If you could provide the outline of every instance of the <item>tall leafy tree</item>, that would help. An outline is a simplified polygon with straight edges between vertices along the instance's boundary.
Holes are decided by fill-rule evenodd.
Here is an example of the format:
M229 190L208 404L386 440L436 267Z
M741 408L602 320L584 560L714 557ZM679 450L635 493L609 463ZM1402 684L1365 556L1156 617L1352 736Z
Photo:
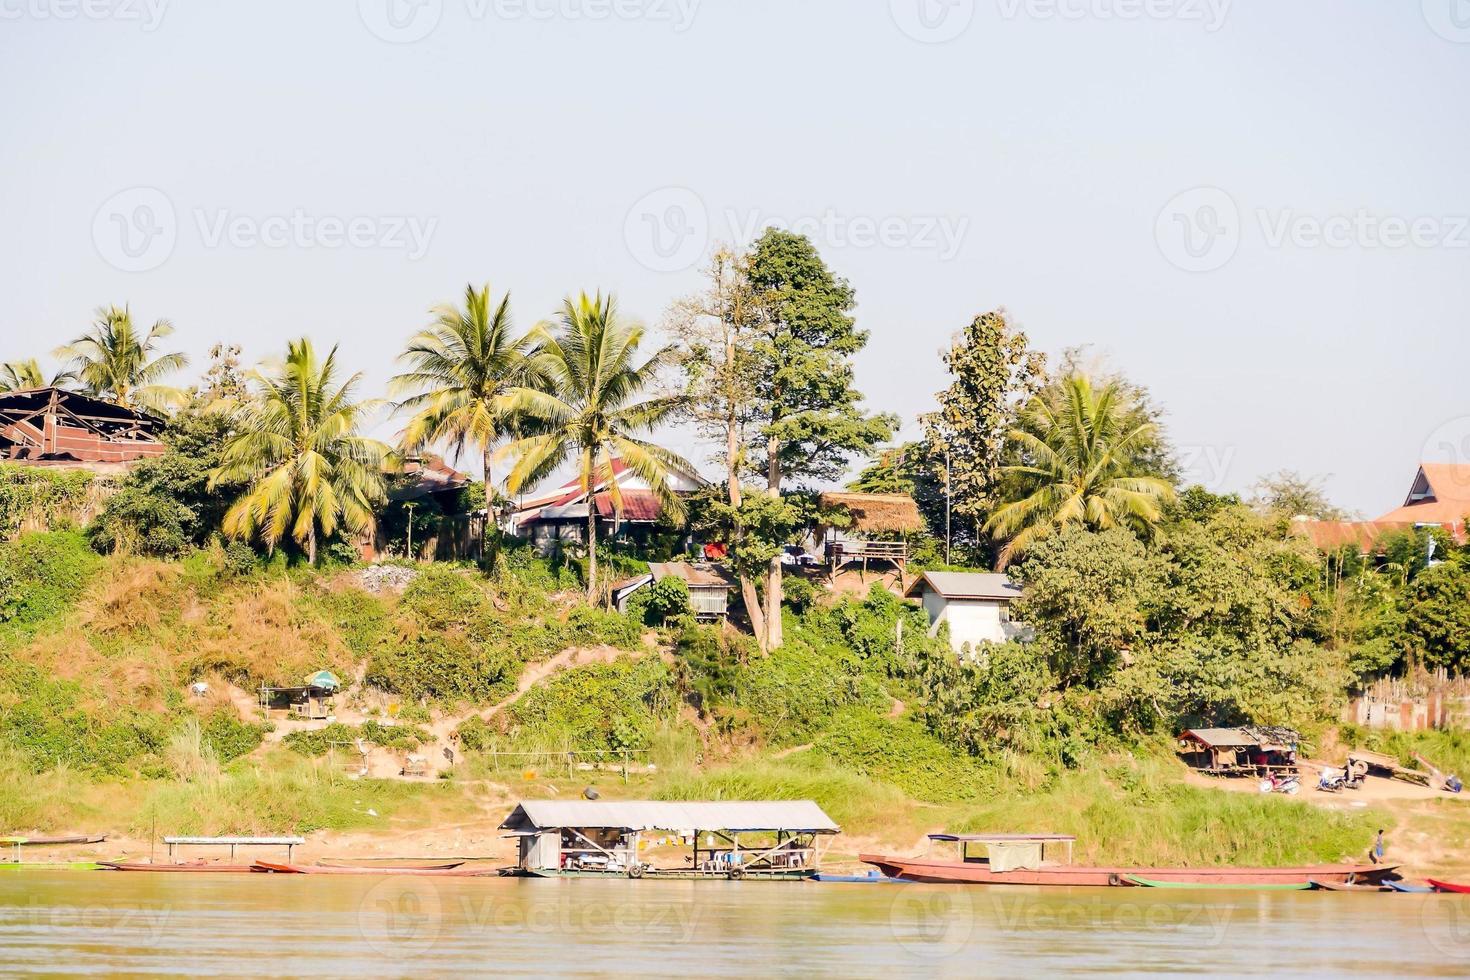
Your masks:
M1009 433L1014 426L1021 407L1041 386L1044 357L1030 350L1025 334L1011 325L1003 309L978 315L953 341L943 358L952 381L937 397L939 409L921 419L935 475L945 486L953 514L964 528L978 531L994 506Z
M589 495L586 528L588 549L587 594L591 600L597 593L596 512L591 495L597 483L606 483L614 511L622 512L623 499L611 463L617 457L648 484L670 516L681 518L685 507L670 485L672 472L693 468L676 454L643 438L682 409L687 401L683 395L657 395L639 399L655 390L660 370L671 362L672 351L667 347L638 362L645 329L619 318L612 297L582 295L566 300L555 330L542 324L530 333L535 346L532 370L546 387L521 387L513 390L510 409L524 417L524 434L505 449L516 460L506 481L511 494L540 481L568 462L574 464L581 489Z
M1139 418L1122 385L1114 379L1095 389L1087 375L1075 374L1058 379L1030 402L1010 436L1020 461L1003 468L1015 481L1016 497L995 509L985 528L1005 542L998 563L1004 568L1017 553L1061 527L1078 523L1097 530L1123 525L1145 532L1162 519L1164 505L1176 498L1171 482L1150 473L1147 466L1162 435L1155 421Z
M161 411L184 402L185 394L181 389L163 384L163 379L187 365L187 357L179 352L157 353L158 342L174 333L174 328L168 320L158 320L144 334L134 325L129 307L98 308L92 331L58 350L55 355L69 361L68 372L89 395L110 400L132 409Z
M891 437L897 418L863 412L862 396L855 386L852 359L867 343L868 333L857 329L851 312L856 302L852 286L832 273L807 237L771 228L756 242L746 273L755 296L756 328L750 364L754 381L754 412L747 434L751 466L760 465L770 496L779 496L786 480L832 480L838 478L854 456L866 454ZM768 650L781 646L782 573L779 557L770 560L767 578L765 616Z
M375 507L385 500L383 468L390 451L384 443L361 435L359 429L377 403L355 401L360 373L340 382L335 346L324 360L319 359L309 339L290 342L285 362L277 369L251 372L255 397L237 407L233 420L234 433L223 449L221 463L210 475L210 488L231 482L247 483L247 488L225 514L224 531L235 539L261 538L271 550L288 534L306 551L309 562L316 564L319 542L343 530L359 534L373 528Z
M467 284L462 308L444 304L434 310L435 321L412 338L400 359L407 369L392 380L393 393L406 396L399 407L412 413L400 439L404 452L419 452L432 444L446 444L460 454L469 446L480 451L491 516L495 513L493 451L515 432L514 389L530 386L529 338L515 336L511 319L509 294L493 302L488 284L479 289Z
M671 333L679 338L675 353L685 378L689 414L700 434L719 441L726 471L725 488L726 504L713 509L721 533L728 534L734 565L739 578L743 604L760 647L765 648L766 627L756 587L756 558L762 577L768 565L770 542L746 539L757 532L748 527L750 516L764 530L774 526L764 518L766 510L748 515L747 496L742 482L747 472L746 431L755 416L757 401L754 344L756 336L758 306L749 275L750 255L721 246L706 271L705 289L677 302L669 313Z

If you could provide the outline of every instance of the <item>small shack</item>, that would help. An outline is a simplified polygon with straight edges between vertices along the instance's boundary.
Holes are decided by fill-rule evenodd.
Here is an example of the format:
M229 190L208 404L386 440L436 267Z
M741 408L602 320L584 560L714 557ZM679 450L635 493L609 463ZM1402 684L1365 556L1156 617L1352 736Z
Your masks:
M614 584L612 588L612 601L619 612L626 612L629 598L641 588L669 577L679 578L686 582L690 595L690 605L697 620L713 623L727 618L730 592L738 585L734 577L724 566L708 563L664 562L650 564L650 574L627 579Z
M826 842L841 829L812 801L731 802L567 801L522 801L500 826L519 842L516 874L537 877L602 877L710 879L802 879L815 873L819 865L818 841Z
M820 527L817 538L823 541L826 559L834 576L845 564L860 562L865 572L871 560L886 562L900 569L906 567L908 553L904 536L924 531L924 523L914 498L904 494L872 494L841 492L825 492L820 495L820 504L825 509L845 512L850 519L846 528Z
M260 706L267 711L274 708L287 710L291 716L305 720L328 720L335 716L335 696L341 688L341 682L331 671L321 670L306 679L303 685L295 687L270 687L263 685L260 689Z
M933 572L928 571L914 581L904 593L906 598L919 598L929 617L932 635L936 634L942 624L948 623L951 648L957 653L972 652L983 643L1004 643L1011 640L1025 641L1031 639L1031 631L1022 624L1013 622L1010 613L1010 605L1022 595L1022 589L1004 574L994 573Z
M1271 775L1298 775L1297 755L1301 736L1291 729L1256 727L1188 729L1177 736L1177 750L1193 768L1212 775L1265 777Z

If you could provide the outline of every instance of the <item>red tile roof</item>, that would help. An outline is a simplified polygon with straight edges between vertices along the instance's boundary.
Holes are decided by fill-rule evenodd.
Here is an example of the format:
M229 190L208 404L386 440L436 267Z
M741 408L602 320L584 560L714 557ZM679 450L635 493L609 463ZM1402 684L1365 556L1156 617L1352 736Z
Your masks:
M1465 521L1470 512L1470 464L1423 463L1420 468L1405 504L1378 518L1379 522L1444 524L1458 535L1463 535Z
M648 490L625 490L621 492L621 514L617 515L622 521L643 522L652 522L657 520L662 512L662 506L655 494ZM603 492L595 495L594 500L598 515L607 518L613 518L616 513L611 493Z

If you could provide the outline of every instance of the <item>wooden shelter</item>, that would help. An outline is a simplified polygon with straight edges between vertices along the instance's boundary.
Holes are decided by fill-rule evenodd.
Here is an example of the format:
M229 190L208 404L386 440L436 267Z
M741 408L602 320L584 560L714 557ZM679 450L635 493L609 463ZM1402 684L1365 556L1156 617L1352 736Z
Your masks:
M1241 727L1237 728L1206 728L1185 730L1177 738L1177 750L1191 766L1203 772L1215 775L1239 775L1262 776L1298 773L1297 755L1300 738L1296 732L1282 728Z
M165 448L160 438L165 421L152 415L72 391L53 387L0 393L0 460L37 465L80 465L84 467L126 463L162 454Z
M500 826L519 842L516 874L537 877L601 877L713 879L799 879L811 876L818 868L818 843L840 832L840 828L812 801L724 802L545 801L522 801ZM676 858L661 859L661 850L690 848L682 862Z
M822 508L846 511L852 520L847 528L821 528L818 536L824 543L825 555L833 575L847 563L860 562L866 572L869 560L882 560L902 569L907 563L907 545L903 535L921 532L924 528L923 519L913 498L904 494L871 494L844 492L824 492L819 496Z

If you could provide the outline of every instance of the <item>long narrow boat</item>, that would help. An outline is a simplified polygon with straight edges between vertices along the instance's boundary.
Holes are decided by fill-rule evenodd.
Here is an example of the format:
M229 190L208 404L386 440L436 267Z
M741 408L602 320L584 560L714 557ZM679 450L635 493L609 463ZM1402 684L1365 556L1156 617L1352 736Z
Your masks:
M1464 884L1458 884L1430 878L1426 880L1435 891L1440 892L1464 894L1470 894L1470 885Z
M1382 884L1387 888L1395 892L1406 893L1431 893L1435 891L1434 887L1427 885L1416 885L1405 881L1387 880Z
M1344 884L1312 880L1311 888L1315 890L1342 892L1375 892L1380 893L1394 891L1387 882L1380 884Z
M354 864L339 860L324 860L319 863L321 867L354 869L363 871L392 870L412 870L416 871L451 870L460 867L466 863L462 861L443 863L410 863L379 864L368 866Z
M1077 886L1132 886L1134 877L1167 884L1255 886L1285 885L1306 888L1313 881L1336 884L1377 884L1397 870L1394 866L1344 864L1262 868L1232 867L1172 868L1088 867L1045 860L1057 847L1064 847L1069 859L1073 837L1061 835L969 835L931 834L932 841L958 844L957 861L926 856L913 857L861 854L859 860L877 867L885 875L910 881L964 884ZM978 844L988 853L982 857L970 854L969 845Z
M0 862L0 871L71 870L98 870L102 866L96 862Z
M255 869L250 865L235 865L199 862L180 864L166 864L135 862L104 862L98 862L99 869L128 872L169 873L250 873Z
M105 835L99 836L71 836L49 837L28 837L14 836L0 837L0 845L22 845L43 846L100 843L107 839Z
M1314 887L1312 882L1300 883L1237 884L1227 883L1194 883L1154 880L1137 875L1130 875L1126 878L1131 884L1151 888L1178 889L1231 890L1309 890ZM1335 885L1331 887L1349 887Z
M286 874L329 875L360 875L383 876L394 875L417 876L469 877L492 876L498 874L498 870L488 869L463 868L443 869L427 869L392 867L376 868L360 868L319 865L300 865L258 861L251 867L257 871Z

